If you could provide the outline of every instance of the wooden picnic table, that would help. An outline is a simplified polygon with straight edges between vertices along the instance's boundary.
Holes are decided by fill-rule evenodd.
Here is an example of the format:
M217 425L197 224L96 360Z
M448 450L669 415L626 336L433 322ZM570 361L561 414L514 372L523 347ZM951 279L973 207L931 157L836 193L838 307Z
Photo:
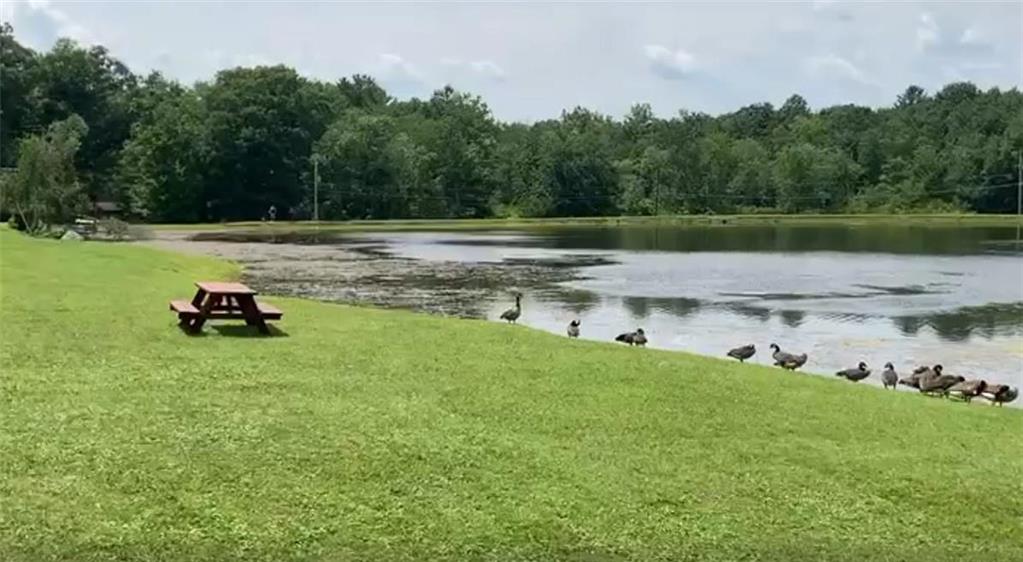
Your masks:
M270 320L278 320L284 315L279 309L255 300L256 292L243 284L235 282L196 282L197 292L191 301L183 300L174 300L170 302L170 309L178 314L180 327L191 333L199 333L207 320L234 319L244 319L247 325L254 326L263 334L269 334L270 330L266 322Z

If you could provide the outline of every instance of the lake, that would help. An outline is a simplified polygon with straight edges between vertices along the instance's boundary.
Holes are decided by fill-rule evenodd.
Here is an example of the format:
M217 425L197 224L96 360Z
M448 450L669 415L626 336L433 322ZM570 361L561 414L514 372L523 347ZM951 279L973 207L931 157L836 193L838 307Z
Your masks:
M1019 385L1023 384L1023 259L1015 227L872 224L833 226L783 225L550 227L505 231L367 233L363 234L231 232L202 234L197 240L219 244L220 254L246 263L250 282L269 291L332 300L365 302L494 320L513 303L513 292L524 293L521 324L562 335L569 320L581 319L583 337L608 342L621 332L643 327L653 347L721 356L732 347L752 343L758 347L755 363L769 363L771 342L791 352L810 354L805 371L828 374L865 360L877 373L890 360L902 374L921 364L942 363L950 373Z

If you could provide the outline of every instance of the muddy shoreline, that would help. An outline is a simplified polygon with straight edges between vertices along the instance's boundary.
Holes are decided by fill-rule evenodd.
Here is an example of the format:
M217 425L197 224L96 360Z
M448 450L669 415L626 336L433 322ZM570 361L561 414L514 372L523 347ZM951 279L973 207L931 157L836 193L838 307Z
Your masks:
M205 255L233 261L242 265L242 280L261 293L343 303L409 310L466 318L483 318L494 301L510 300L509 292L522 291L569 300L587 300L589 296L563 287L561 283L584 278L580 270L585 266L604 263L603 258L585 255L570 259L542 260L507 260L498 263L419 260L392 255L384 244L370 237L332 237L321 242L311 241L308 236L298 240L286 236L267 242L264 234L241 231L218 233L195 231L159 231L146 245L176 252Z

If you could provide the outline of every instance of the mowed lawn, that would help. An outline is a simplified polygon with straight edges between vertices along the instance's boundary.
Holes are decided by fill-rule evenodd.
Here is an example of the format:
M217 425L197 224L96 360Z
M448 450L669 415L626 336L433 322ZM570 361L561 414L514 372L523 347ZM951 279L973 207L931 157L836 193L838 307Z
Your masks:
M286 299L268 299L285 311L284 337L249 337L248 328L206 329L202 338L182 335L166 308L168 299L191 296L193 280L235 278L239 271L230 264L121 244L41 242L0 230L0 561L85 560L576 560L1023 560L1023 411L937 400L824 378L682 354L571 340L527 328Z

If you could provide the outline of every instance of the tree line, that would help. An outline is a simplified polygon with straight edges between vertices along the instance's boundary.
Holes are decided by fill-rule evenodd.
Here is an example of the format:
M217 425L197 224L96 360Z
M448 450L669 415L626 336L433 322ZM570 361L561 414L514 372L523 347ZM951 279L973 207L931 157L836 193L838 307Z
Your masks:
M211 81L185 86L156 73L138 76L101 46L84 47L62 38L48 52L38 53L18 43L9 24L0 29L0 75L3 81L0 112L0 166L16 169L8 191L52 220L72 214L87 201L118 201L135 217L162 223L257 219L273 204L280 218L310 218L313 209L314 169L319 169L318 209L321 220L510 216L542 217L684 213L813 212L1016 211L1016 153L1023 149L1023 95L1017 90L981 89L969 82L950 83L932 94L911 85L886 108L843 105L814 110L797 94L778 107L763 102L717 116L683 110L669 118L659 118L647 104L635 104L621 120L580 107L532 124L497 121L481 98L446 86L425 99L395 100L371 76L357 75L330 82L311 80L282 65L221 70Z

